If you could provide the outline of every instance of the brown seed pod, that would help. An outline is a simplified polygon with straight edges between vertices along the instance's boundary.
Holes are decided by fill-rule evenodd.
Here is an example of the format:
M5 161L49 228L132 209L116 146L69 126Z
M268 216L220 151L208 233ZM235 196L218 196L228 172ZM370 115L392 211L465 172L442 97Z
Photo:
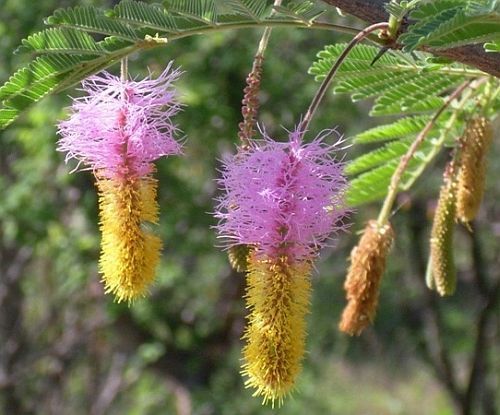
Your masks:
M344 286L348 303L343 312L339 329L351 335L359 335L374 319L378 303L380 282L386 265L386 259L395 235L390 224L380 226L375 220L371 220L367 225L358 245L351 252L351 263Z
M493 133L492 127L490 121L483 117L477 117L470 120L467 124L465 132L460 141L461 149L460 163L458 171L457 202L456 216L461 222L466 223L474 219L478 213L484 192L486 171L486 160L488 151L492 141Z
M431 234L430 245L431 269L432 277L436 291L442 296L451 295L455 291L456 285L456 273L453 255L453 231L455 223L456 207L456 184L450 179L445 178L445 183L442 185L435 213Z
M230 247L228 251L228 258L231 266L235 271L240 272L246 272L248 265L248 257L250 253L251 249L249 245L243 244L235 245Z

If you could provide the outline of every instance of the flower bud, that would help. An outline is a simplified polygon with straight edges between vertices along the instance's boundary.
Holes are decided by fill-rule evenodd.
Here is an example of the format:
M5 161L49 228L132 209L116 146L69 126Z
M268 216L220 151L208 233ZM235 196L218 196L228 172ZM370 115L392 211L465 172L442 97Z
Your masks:
M431 234L430 244L431 272L435 288L441 296L451 295L455 291L456 285L456 273L453 255L453 232L455 224L456 206L456 185L451 179L445 178L445 183L442 185L435 213Z
M372 219L366 227L363 235L358 244L351 252L351 263L344 286L347 294L348 303L343 312L339 329L351 335L359 335L374 319L378 303L380 282L385 269L387 256L395 236L390 223L382 226Z
M461 222L466 223L474 219L478 213L484 192L486 171L486 158L492 140L493 134L492 126L488 119L482 117L478 117L469 121L463 136L460 141L462 147L458 174L457 203L456 216Z

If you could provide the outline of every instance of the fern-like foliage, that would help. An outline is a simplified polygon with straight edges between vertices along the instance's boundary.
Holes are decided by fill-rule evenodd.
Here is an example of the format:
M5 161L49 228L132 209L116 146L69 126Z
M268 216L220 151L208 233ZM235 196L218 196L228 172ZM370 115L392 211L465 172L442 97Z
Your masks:
M349 162L346 169L347 174L353 176L347 195L348 202L354 206L380 199L386 194L390 179L402 156L406 153L414 139L423 129L436 111L444 104L447 94L471 77L476 77L482 73L475 71L470 72L459 65L426 64L425 55L419 55L417 63L398 52L385 53L374 65L370 64L378 52L378 48L364 45L357 45L339 69L333 89L335 93L348 93L354 101L375 98L370 114L374 116L385 115L398 115L399 119L391 123L373 128L363 132L353 138L354 143L382 145ZM452 128L448 125L451 109L443 114L430 132L427 139L416 154L411 160L402 180L401 189L406 189L415 181L445 142L446 136L460 126L460 121ZM309 70L319 81L326 75L346 45L337 44L326 48L318 54L318 58Z
M113 9L103 10L90 6L81 6L56 10L45 22L52 27L27 37L18 49L17 53L33 53L33 59L28 65L14 73L0 89L0 129L6 127L27 107L50 93L56 93L117 62L124 57L134 52L165 44L178 38L221 30L246 27L259 27L271 25L325 29L329 25L315 22L323 10L313 2L284 2L283 6L273 11L270 1L264 0L166 0L161 4L153 4L132 0L122 0Z
M439 49L461 46L469 44L490 42L500 39L500 16L498 0L467 1L463 0L434 0L430 2L422 2L410 15L410 19L415 21L399 39L404 46L404 50L411 51L423 46L438 50Z

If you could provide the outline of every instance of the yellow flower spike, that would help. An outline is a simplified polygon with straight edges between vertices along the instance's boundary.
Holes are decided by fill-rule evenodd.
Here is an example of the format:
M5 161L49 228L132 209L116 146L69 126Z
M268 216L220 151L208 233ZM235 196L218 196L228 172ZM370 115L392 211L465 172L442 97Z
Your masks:
M254 396L263 396L263 404L270 402L273 407L282 405L284 397L292 391L297 376L300 372L305 343L305 316L309 309L311 285L310 281L311 265L308 261L289 265L285 257L274 259L262 259L251 253L249 260L247 278L247 306L250 311L246 331L243 337L247 342L243 350L244 360L241 373L248 378L244 385L255 389Z
M124 301L131 302L136 298L145 294L148 287L154 279L155 270L160 258L160 252L162 244L160 238L143 228L145 222L158 223L158 205L156 201L156 180L151 177L118 179L98 178L97 183L99 194L100 216L100 227L102 234L100 268L105 286L106 293L113 293L118 302Z
M454 263L453 248L453 230L455 225L456 205L456 184L452 178L445 177L445 181L441 188L437 206L435 212L430 241L430 256L432 277L436 291L442 296L450 295L454 293L456 286L456 272Z
M351 252L351 263L344 286L348 303L343 312L339 326L340 330L351 335L359 335L367 326L373 322L377 310L380 283L386 266L386 259L395 236L390 223L380 226L375 220L371 220L367 225L358 245Z
M483 117L477 117L469 121L461 141L462 149L460 165L458 172L457 205L456 216L462 223L467 223L474 219L478 213L484 192L486 172L486 158L493 136L493 132L491 124L489 120Z

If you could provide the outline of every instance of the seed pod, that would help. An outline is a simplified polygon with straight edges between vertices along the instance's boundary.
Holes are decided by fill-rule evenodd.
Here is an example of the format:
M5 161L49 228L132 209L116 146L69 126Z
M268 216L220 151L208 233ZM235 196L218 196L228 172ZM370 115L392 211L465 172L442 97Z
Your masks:
M161 245L161 239L146 229L145 222L157 223L158 217L158 205L155 199L156 195L156 180L149 176L141 178L131 178L120 180L104 178L98 178L97 184L99 192L100 224L102 235L100 265L106 292L114 294L118 302L125 301L130 302L136 298L145 294L148 287L154 278L155 270L159 261Z
M431 270L435 288L441 296L451 295L455 291L456 285L456 273L453 255L453 231L455 223L456 205L456 185L451 179L445 178L445 183L442 185L436 209L431 233L430 246Z
M231 267L236 271L241 273L247 271L248 261L248 256L251 250L249 245L244 244L235 245L231 246L228 250L228 257Z
M460 164L458 172L457 203L456 216L461 222L466 223L474 219L478 213L484 192L486 171L486 164L487 154L490 147L493 135L493 131L490 121L483 117L478 117L470 120L467 125L463 136L460 141L461 145L461 149Z
M380 282L386 265L386 258L394 238L394 233L390 223L380 227L376 221L372 220L368 224L358 244L351 252L351 263L344 286L347 296L348 303L343 312L339 329L351 335L359 335L374 319L378 303Z
M243 338L248 342L243 350L244 360L241 373L248 378L244 384L255 389L254 396L263 396L263 403L270 402L274 407L275 401L280 407L285 396L291 392L301 368L305 342L305 316L309 308L311 286L310 282L311 264L307 261L288 265L286 257L267 259L258 258L254 253L249 256L249 268L247 276L247 306L250 310L247 327Z

